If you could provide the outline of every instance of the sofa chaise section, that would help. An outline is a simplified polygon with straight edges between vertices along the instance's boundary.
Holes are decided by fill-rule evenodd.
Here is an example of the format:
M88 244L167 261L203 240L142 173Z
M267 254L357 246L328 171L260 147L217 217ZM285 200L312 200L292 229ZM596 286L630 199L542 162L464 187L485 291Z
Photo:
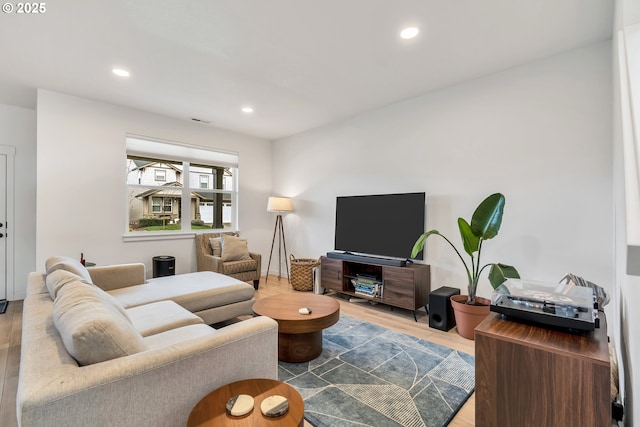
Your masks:
M101 267L92 267L87 269L94 284L105 290L113 296L127 308L135 307L153 302L171 300L177 303L189 311L202 318L205 323L213 324L244 315L251 315L254 301L255 289L250 285L235 278L210 271L190 273L156 278L145 280L145 264L135 263Z

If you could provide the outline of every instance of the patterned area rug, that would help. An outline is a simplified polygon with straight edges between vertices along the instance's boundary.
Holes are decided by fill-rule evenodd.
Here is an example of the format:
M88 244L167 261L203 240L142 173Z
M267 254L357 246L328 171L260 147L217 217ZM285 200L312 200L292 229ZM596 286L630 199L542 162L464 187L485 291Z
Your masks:
M305 401L305 419L316 427L383 427L387 426L432 427L446 426L464 403L474 391L474 357L443 346L403 334L341 314L340 322L323 332L323 352L317 359L303 363L291 363L279 362L279 379L292 385L299 391Z

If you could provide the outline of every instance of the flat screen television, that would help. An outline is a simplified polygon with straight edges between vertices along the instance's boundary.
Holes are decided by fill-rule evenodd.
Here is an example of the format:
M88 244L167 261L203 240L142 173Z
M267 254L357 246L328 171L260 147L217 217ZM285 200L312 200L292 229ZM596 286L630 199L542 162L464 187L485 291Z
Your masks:
M420 193L413 193L349 196L338 196L336 202L335 250L356 254L405 259L409 259L413 245L417 238L425 231L425 192ZM422 252L414 259L424 259Z

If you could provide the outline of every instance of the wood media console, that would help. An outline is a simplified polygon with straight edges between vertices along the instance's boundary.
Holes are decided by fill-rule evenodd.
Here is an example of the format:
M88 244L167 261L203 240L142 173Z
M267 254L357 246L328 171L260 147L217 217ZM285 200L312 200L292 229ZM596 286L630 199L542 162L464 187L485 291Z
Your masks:
M476 427L503 427L520 426L527 427L550 426L577 427L611 426L610 369L606 320L601 312L600 327L593 331L581 333L570 333L504 319L496 313L492 313L475 329Z
M376 261L364 262L322 257L321 258L321 286L339 293L413 311L414 318L417 322L415 311L421 307L427 308L430 289L430 266L425 264L409 264L405 266L392 266L374 263ZM363 289L359 287L358 283L362 283ZM373 289L369 295L367 289Z

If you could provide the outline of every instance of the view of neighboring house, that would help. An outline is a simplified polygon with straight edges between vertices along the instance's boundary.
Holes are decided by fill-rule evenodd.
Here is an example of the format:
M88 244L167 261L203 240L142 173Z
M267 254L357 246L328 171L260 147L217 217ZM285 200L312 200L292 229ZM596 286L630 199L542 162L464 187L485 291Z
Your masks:
M184 186L184 165L180 162L151 159L143 159L129 156L127 168L127 184L129 188L129 228L135 231L145 231L147 226L163 226L180 224L182 217L182 193ZM216 229L227 228L231 225L232 203L233 175L231 168L190 165L189 170L188 182L191 189L190 196L190 219L192 225L205 226Z

